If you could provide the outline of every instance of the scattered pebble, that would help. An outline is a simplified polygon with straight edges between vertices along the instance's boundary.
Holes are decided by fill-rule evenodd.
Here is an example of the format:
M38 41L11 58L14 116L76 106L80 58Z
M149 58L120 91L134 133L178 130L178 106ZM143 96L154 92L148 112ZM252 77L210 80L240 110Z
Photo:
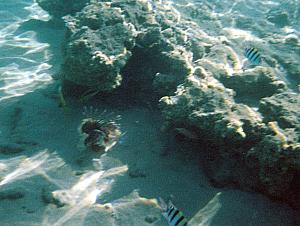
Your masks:
M150 224L153 223L158 220L158 218L154 216L146 216L145 218L145 222L150 223Z
M0 146L0 153L3 154L7 155L12 154L16 154L24 151L24 148L19 145L15 144L3 144L1 145Z
M53 203L53 198L52 194L50 190L46 188L43 188L41 193L41 197L42 199L45 204Z
M21 145L22 145L37 146L39 144L37 142L33 141L20 140L16 140L16 144Z
M26 194L22 191L20 191L16 189L8 189L10 190L2 191L0 193L0 200L11 200L22 199L25 195Z
M146 174L143 170L139 169L132 169L134 170L129 170L129 175L131 178L146 177Z
M78 176L80 176L84 174L86 172L82 170L77 170L76 172L75 170L75 175Z
M26 209L26 213L34 213L35 211L31 209Z

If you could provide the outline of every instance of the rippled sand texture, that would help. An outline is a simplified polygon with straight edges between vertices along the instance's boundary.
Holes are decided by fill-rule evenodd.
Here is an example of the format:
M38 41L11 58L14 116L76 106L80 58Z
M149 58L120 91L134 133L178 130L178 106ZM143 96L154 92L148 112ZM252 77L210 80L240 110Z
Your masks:
M49 63L53 54L49 50L49 43L39 41L39 38L34 30L38 26L34 26L34 20L48 20L49 18L48 14L40 9L37 4L33 4L29 1L18 1L18 4L14 1L5 1L0 4L1 9L0 14L0 49L1 53L0 58L0 101L13 97L23 95L50 82L51 78L49 73L52 66ZM27 29L26 26L32 26L33 29Z

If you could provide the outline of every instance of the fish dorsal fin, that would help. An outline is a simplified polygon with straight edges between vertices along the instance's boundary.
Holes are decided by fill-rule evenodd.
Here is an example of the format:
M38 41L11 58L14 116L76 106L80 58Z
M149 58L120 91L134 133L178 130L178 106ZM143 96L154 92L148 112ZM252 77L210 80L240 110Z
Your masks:
M170 199L168 202L168 208L174 207L174 205Z
M159 198L159 205L163 211L166 211L168 207L167 203L160 197Z

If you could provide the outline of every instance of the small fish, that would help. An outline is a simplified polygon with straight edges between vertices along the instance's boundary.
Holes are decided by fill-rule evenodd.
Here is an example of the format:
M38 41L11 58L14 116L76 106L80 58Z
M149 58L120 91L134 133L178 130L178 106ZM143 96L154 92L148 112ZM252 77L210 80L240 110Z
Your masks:
M159 204L163 211L163 215L168 221L170 226L189 226L188 221L185 217L182 212L175 207L171 201L169 201L168 205L165 203L163 199L159 198Z
M261 56L259 52L256 48L251 47L247 47L246 49L245 47L245 58L246 56L248 60L251 64L255 65L259 65L261 62L262 61Z

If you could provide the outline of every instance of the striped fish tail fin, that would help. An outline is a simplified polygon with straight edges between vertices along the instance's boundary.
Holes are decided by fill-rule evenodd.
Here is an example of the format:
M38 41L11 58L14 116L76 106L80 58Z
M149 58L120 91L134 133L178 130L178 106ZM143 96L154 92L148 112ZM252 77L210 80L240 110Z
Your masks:
M184 215L182 211L178 210L177 208L173 206L174 208L169 210L167 214L168 214L168 220L170 225L173 226L188 226L188 221Z

